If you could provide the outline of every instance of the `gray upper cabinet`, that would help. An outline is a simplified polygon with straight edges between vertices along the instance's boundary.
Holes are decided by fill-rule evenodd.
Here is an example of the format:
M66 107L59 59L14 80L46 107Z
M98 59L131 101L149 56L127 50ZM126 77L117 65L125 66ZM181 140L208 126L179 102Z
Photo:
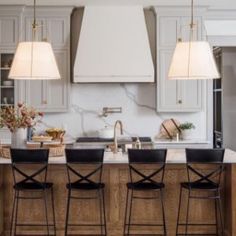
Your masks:
M27 81L25 83L21 88L21 101L24 101L34 107L44 112L65 112L69 110L70 94L70 24L70 15L73 8L62 8L40 7L37 10L37 20L38 28L36 36L36 40L45 40L51 42L55 55L61 76L61 80ZM32 40L32 24L33 20L32 13L32 8L27 8L24 15L23 20L25 39L28 41ZM23 87L25 87L25 92L23 88Z
M1 6L0 11L0 49L3 50L15 50L16 47L18 43L20 37L21 21L21 15L23 7L17 6Z
M157 17L157 112L196 112L201 111L203 107L202 102L202 92L204 88L204 82L197 80L188 81L184 80L168 80L168 72L172 57L178 37L184 40L189 40L189 30L190 18L186 16L185 17L181 11L178 15L178 11L171 11L171 9L156 9ZM202 26L201 21L201 17L196 17L195 20L196 25L196 29L194 32L194 38L200 40L201 40L202 36L201 28Z

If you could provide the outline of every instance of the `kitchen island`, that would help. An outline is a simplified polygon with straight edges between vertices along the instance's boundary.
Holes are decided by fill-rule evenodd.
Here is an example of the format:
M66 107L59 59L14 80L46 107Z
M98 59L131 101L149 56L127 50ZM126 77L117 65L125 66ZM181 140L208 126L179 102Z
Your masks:
M108 235L117 236L121 236L123 229L124 215L126 195L126 184L129 180L128 169L128 159L127 154L117 153L119 154L105 153L103 180L106 184L105 193L105 200L107 212L107 219ZM164 199L167 225L168 235L175 235L179 192L179 183L187 179L185 166L186 160L184 149L169 149L167 153L167 163L164 181L166 185L164 192ZM226 150L225 157L226 170L223 176L222 186L225 226L225 235L236 235L236 158L236 153L230 150ZM67 192L65 186L67 182L67 174L65 164L65 156L60 157L54 157L49 159L49 163L48 180L54 183L57 230L57 235L64 235L64 230L66 206ZM9 159L0 158L1 170L1 205L3 221L3 226L2 231L7 235L9 234L11 210L13 195L13 182L10 163ZM137 200L134 203L133 221L140 222L141 219L148 223L152 223L160 219L160 206L158 201L152 201ZM89 223L98 221L98 204L94 201L88 200L87 202L79 203L74 202L73 204L71 221L81 219L83 219L83 223ZM30 223L41 223L44 216L43 209L38 201L26 201L19 205L19 221L24 220ZM209 199L202 201L197 201L192 203L190 218L193 221L200 218L202 223L214 219L214 203L209 203ZM72 228L70 232L74 235L86 233L91 235L98 232L91 228L81 228ZM41 228L24 227L17 232L29 235L37 235L41 233ZM151 227L147 228L144 227L138 230L134 228L134 232L138 232L142 234L151 233L155 230ZM213 229L203 228L205 233L211 233ZM196 228L196 233L200 232ZM80 211L77 210L80 206Z

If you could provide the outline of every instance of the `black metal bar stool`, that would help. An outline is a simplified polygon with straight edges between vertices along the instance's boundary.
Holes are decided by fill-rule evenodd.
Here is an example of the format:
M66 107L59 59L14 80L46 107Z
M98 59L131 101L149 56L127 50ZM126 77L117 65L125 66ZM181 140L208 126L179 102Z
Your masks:
M140 227L144 226L155 227L163 227L163 234L150 234L153 235L167 235L165 219L165 215L163 199L163 190L165 186L163 182L165 169L166 156L167 150L165 149L158 149L160 150L152 149L147 150L143 149L141 150L133 149L129 149L128 152L130 181L127 185L127 193L125 214L124 229L123 235L130 235L130 231L132 226ZM158 199L160 200L162 215L162 224L148 224L136 223L132 222L132 218L133 200L151 200ZM156 196L145 197L136 194L141 191L144 192L148 191L152 191ZM144 165L147 166L147 165L151 166L151 170L148 172L145 167L145 172L141 169Z
M68 190L67 209L66 216L65 231L65 235L68 235L68 226L89 226L100 227L100 235L107 235L106 222L105 204L104 197L104 190L105 184L101 182L103 165L104 149L66 149L66 156L67 166L68 180L69 182L66 186ZM78 200L84 200L97 199L99 200L100 216L100 224L75 224L69 223L71 199ZM88 192L86 196L78 195L79 191L83 191ZM84 170L82 166L89 165L91 169ZM96 192L94 196L90 193L92 191Z
M11 149L12 170L13 174L14 184L14 199L13 204L11 224L10 235L16 235L17 227L28 226L34 227L38 226L45 227L48 235L56 235L55 209L54 206L53 183L47 182L47 176L48 162L49 150L45 149ZM22 202L29 199L34 200L43 200L44 207L45 211L45 224L36 224L18 223L18 211L19 201L21 200ZM48 198L47 200L48 190L51 194L52 210L52 218L53 223L49 223L48 210ZM27 193L31 193L28 197L22 194L27 192ZM51 228L53 226L53 234L50 234ZM32 196L32 192L33 193L37 193L37 196Z
M220 186L221 176L224 169L223 161L224 157L224 149L186 149L187 166L187 170L188 182L182 182L180 185L180 192L178 214L176 231L176 235L196 235L196 233L189 233L189 226L194 227L200 227L207 226L216 228L216 234L202 234L197 233L197 235L223 235L223 224L222 211L220 190L221 190ZM214 218L215 223L195 223L189 222L190 204L190 200L205 200L208 199L214 201L215 220ZM185 223L180 223L180 215L183 189L187 190L188 195L187 198L187 211L185 221ZM210 170L204 169L203 168L204 165L208 165L211 164ZM218 218L218 214L217 207L219 211L219 219L221 224L221 228L219 227ZM182 225L182 233L179 233Z

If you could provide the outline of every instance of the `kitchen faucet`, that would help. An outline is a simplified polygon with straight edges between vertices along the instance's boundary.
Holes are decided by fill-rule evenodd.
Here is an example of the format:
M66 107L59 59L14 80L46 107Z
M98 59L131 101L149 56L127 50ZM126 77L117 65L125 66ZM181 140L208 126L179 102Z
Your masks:
M119 120L118 119L115 123L114 128L114 151L112 152L116 153L118 152L118 148L117 133L117 127L119 124L120 128L120 133L122 136L123 132L123 125L121 121Z

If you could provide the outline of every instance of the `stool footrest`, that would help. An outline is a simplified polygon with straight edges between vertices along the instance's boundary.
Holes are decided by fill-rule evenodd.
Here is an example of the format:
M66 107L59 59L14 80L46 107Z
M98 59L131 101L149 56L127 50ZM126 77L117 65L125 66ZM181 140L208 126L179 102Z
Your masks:
M196 223L187 223L189 224L184 223L180 223L177 225L182 226L214 226L218 225L214 223L212 224L202 223L204 224Z
M16 226L24 227L25 226L34 226L32 227L36 226L34 227L41 226L46 226L44 227L49 226L53 226L54 228L54 224L47 224L49 225L45 224L16 224Z
M132 226L154 226L152 227L159 226L165 226L162 224L134 224L136 223L128 224L127 223L124 225L129 226L127 225Z
M95 226L100 227L98 226L102 227L100 226L105 226L105 224L67 224L67 226L86 226L84 227L89 226Z
M204 236L217 236L217 234L208 234L204 233L206 234L198 233L193 234L195 233L188 233L187 236L192 235L199 236L203 235ZM180 234L176 234L176 236L186 235L185 236L187 235L184 233Z

